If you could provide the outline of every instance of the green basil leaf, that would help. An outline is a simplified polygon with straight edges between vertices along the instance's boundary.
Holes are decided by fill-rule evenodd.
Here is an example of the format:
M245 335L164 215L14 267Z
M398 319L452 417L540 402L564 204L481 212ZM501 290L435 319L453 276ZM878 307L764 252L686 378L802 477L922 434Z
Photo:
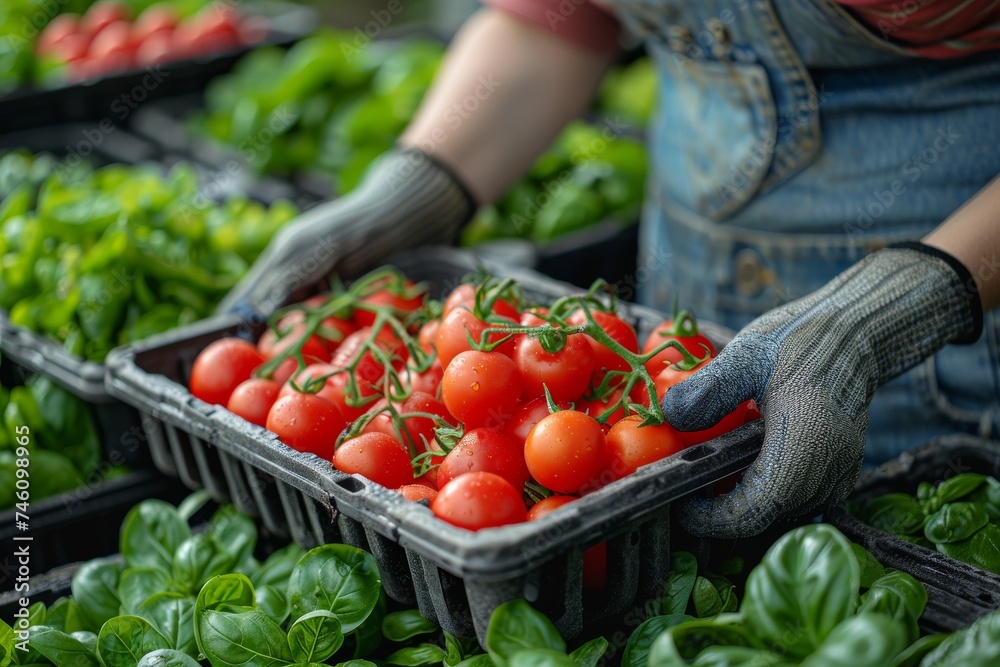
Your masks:
M638 626L629 638L622 656L621 667L647 667L651 648L655 640L666 631L676 626L695 619L685 614L671 614L662 616L656 616L648 619Z
M293 659L298 662L323 662L335 653L345 641L338 618L331 611L319 609L308 613L296 620L288 630L287 641Z
M155 650L171 648L167 639L161 634L146 620L137 616L120 616L111 619L104 624L98 636L98 655L104 667L135 667L145 654Z
M199 648L215 667L269 667L291 664L293 660L289 649L286 635L277 624L261 612L254 610L236 613L208 609L195 614L199 639Z
M901 493L892 493L878 497L868 502L862 510L860 518L866 523L875 528L897 535L905 535L919 532L923 525L925 518L924 510L918 502L909 494Z
M938 511L928 517L924 530L925 537L930 541L936 544L957 542L971 537L989 522L989 517L983 505L966 502L952 502L943 504Z
M849 541L833 527L825 524L814 524L795 529L778 540L767 552L761 564L750 573L741 612L748 630L768 645L778 642L788 643L786 656L803 659L823 642L835 627L854 612L859 602L860 568ZM802 628L790 642L787 627Z
M161 592L149 597L138 609L135 614L147 620L169 641L169 648L182 652L194 658L199 654L194 633L194 614L195 600L188 596L171 592Z
M598 637L583 644L569 654L569 658L579 667L596 667L606 652L609 646L609 642L603 637Z
M129 567L145 567L158 568L166 572L172 571L174 554L181 543L191 535L189 526L180 516L175 507L166 502L154 499L142 501L128 512L121 528L120 549Z
M509 659L507 663L509 667L577 667L577 663L563 653L552 649L537 648L533 649L527 649L517 652Z
M920 667L995 667L1000 661L1000 612L993 612L975 621L970 627L958 631L944 639L939 646L929 653L920 663Z
M662 598L664 615L685 614L695 584L697 573L697 562L693 554L686 552L675 552L670 555L670 571L664 586L664 590Z
M922 615L928 599L925 587L906 572L893 570L877 579L863 596L856 613L878 613L898 621L906 631L905 644L909 645L919 637L918 619Z
M95 655L97 654L97 647L98 635L89 631L77 631L68 634L79 641L90 651Z
M533 608L525 600L517 599L503 604L494 610L487 630L486 643L487 651L499 667L504 667L512 656L519 651L527 649L546 648L565 653L566 645L556 628L548 618Z
M859 544L851 542L851 547L858 561L860 570L860 588L865 589L870 588L877 579L885 574L885 568L874 557L869 551Z
M398 650L387 656L386 661L388 664L399 665L406 667L419 667L427 665L441 664L447 655L447 651L436 645L427 643L422 643L416 646L403 648Z
M763 667L798 667L797 663L788 662L771 651L763 649L735 646L709 646L699 653L696 659L689 664L693 667L742 667L746 666Z
M695 608L696 616L700 618L712 617L722 613L735 611L738 607L734 585L724 578L711 575L697 576L692 594L692 598Z
M15 634L12 628L4 620L0 619L0 667L7 667L15 657Z
M891 667L919 667L923 659L940 645L949 635L941 634L936 634L922 637L901 652L891 663Z
M238 574L228 574L215 577L206 582L196 599L194 631L197 645L200 651L204 652L200 635L200 616L206 611L219 609L223 607L253 607L255 603L255 592L252 584L246 576Z
M118 615L121 604L117 594L119 580L123 568L121 564L103 559L96 559L83 564L74 575L70 586L74 600L86 625L83 629L94 631L99 631L106 621Z
M264 585L257 588L256 593L256 608L263 612L281 626L289 615L289 606L286 596L280 590L273 586L268 585Z
M44 602L37 602L32 604L28 608L28 621L29 625L45 625L47 614L47 608Z
M488 654L479 654L467 658L454 667L496 667L496 664Z
M293 543L272 553L250 577L255 586L271 585L283 592L287 592L287 585L294 567L307 552Z
M902 622L882 614L863 612L844 621L833 630L815 652L801 663L801 667L886 667L908 645L906 628Z
M224 550L213 537L207 534L198 534L188 538L181 543L174 554L172 572L174 590L187 594L195 594L212 577L230 572L237 562L226 546Z
M433 633L439 629L436 623L426 619L416 610L406 610L389 613L382 621L381 630L386 639L395 642L404 642L418 635Z
M367 660L359 659L353 659L343 662L337 663L334 667L377 667L375 664Z
M95 655L84 643L64 632L42 625L37 625L29 628L29 646L58 667L99 667L100 663Z
M934 494L937 499L939 506L956 501L977 490L985 481L986 475L975 473L962 473L940 483L937 487Z
M380 588L379 595L375 607L366 619L349 635L354 645L352 657L361 658L375 654L381 645L383 638L381 631L382 622L388 611L388 604L384 589Z
M290 617L294 620L311 611L325 609L336 614L342 623L342 630L345 634L352 631L362 624L376 606L381 592L381 581L377 565L372 555L354 547L338 544L328 544L310 550L294 568L289 582L288 593L291 613Z
M226 505L217 510L211 520L211 534L218 545L223 545L225 552L231 556L233 563L238 563L253 555L258 539L258 534L256 526L250 518L241 513L233 505Z
M990 523L985 526L968 539L957 542L937 545L938 550L947 555L994 573L1000 574L1000 526Z
M762 648L748 631L740 626L720 623L716 620L699 619L679 624L664 631L655 639L649 651L648 665L660 667L685 667L703 651L710 648L714 649L728 647L755 649Z
M148 653L139 661L137 667L201 667L196 659L184 652L172 649L158 649Z
M46 610L46 620L45 625L54 629L70 633L73 631L67 631L65 625L70 606L71 599L67 597L62 597L57 600L50 606ZM2 626L0 626L0 632L2 632ZM2 663L2 659L0 659L0 663Z
M126 614L135 614L139 607L149 598L155 594L170 589L171 579L167 572L155 568L145 567L143 568L127 568L122 572L118 586L118 592L122 612Z

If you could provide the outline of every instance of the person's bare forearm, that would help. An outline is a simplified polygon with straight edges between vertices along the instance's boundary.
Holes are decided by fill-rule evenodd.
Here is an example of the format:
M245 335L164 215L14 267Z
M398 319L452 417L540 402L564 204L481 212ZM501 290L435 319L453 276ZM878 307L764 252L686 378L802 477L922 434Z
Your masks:
M984 311L1000 306L1000 177L997 177L974 197L925 238L924 242L947 252L961 261L971 273L977 284Z
M496 199L531 166L569 120L585 111L612 56L584 50L538 28L522 22L498 10L485 9L476 14L459 33L426 100L399 142L403 148L418 148L434 156L453 169L482 205Z

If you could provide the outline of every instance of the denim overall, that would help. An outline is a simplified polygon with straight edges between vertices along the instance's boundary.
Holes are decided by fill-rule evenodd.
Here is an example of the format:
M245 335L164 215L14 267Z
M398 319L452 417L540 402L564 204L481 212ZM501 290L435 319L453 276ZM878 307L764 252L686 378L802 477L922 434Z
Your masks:
M955 61L932 61L908 55L829 0L620 0L613 3L625 25L643 39L663 74L658 113L650 129L654 180L650 185L641 231L638 275L642 302L668 308L675 298L699 316L738 329L772 307L814 291L864 255L897 240L919 240L1000 172L1000 51ZM870 463L880 462L940 434L963 431L1000 438L1000 315L989 312L981 339L971 346L951 346L879 390L873 402L866 452ZM970 270L1000 279L1000 258L986 257Z

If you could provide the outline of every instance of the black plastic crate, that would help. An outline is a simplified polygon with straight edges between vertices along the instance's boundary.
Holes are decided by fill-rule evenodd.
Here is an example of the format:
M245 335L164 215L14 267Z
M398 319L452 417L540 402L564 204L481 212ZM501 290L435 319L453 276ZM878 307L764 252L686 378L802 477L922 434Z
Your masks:
M222 317L114 351L108 361L107 390L143 411L147 438L157 467L181 478L190 488L205 488L218 500L230 500L242 511L258 518L269 531L288 534L303 547L339 540L372 551L380 565L387 594L399 602L418 605L423 614L457 636L477 635L482 642L492 609L506 600L523 596L548 614L567 638L578 634L585 623L623 613L635 599L645 599L659 589L667 573L670 549L669 503L747 466L760 450L761 423L748 424L736 432L662 460L577 501L541 521L472 533L443 523L425 507L360 477L340 473L327 461L292 450L266 430L192 396L185 385L194 359L205 346L221 337L249 333L235 317ZM414 280L427 281L439 296L477 266L472 254L449 248L428 248L389 260ZM607 539L609 580L605 593L582 593L582 551ZM571 291L570 287L533 272L486 263L492 275L516 277L530 298L552 299ZM660 313L627 304L623 310L644 336L664 318ZM706 323L702 329L720 347L728 340L728 332Z
M869 526L851 514L843 504L827 511L825 518L851 539L866 547L884 565L908 572L928 588L929 600L922 624L931 631L952 631L968 625L977 618L1000 608L1000 576L919 545L908 542L886 532ZM982 439L967 435L950 435L937 438L863 475L851 497L852 501L861 503L888 493L915 493L920 482L937 483L962 472L976 472L1000 478L1000 442Z
M68 492L30 503L28 510L27 531L17 528L15 509L0 512L0 544L4 545L0 564L0 591L14 589L19 566L16 550L27 544L30 553L31 587L33 594L36 589L35 575L66 564L117 552L119 542L119 527L129 509L144 498L157 498L176 503L183 499L187 491L179 482L154 470L147 469L127 473L119 477L92 483ZM18 537L31 537L30 541L14 539Z
M126 71L53 88L26 86L0 97L0 128L9 131L73 121L99 121L116 122L124 121L136 107L146 104L148 100L170 95L202 90L211 78L229 71L238 59L252 49L270 45L289 45L316 28L316 14L311 8L283 2L247 2L240 7L249 16L257 16L268 19L268 33L261 42L220 53L166 64L157 67Z

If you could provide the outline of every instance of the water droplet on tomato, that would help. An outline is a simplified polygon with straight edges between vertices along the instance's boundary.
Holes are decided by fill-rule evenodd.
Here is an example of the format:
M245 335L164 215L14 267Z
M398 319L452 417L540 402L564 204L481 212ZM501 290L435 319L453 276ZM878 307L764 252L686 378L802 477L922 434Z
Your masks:
M472 384L471 387L473 391L478 391L480 388L480 383L477 381Z

